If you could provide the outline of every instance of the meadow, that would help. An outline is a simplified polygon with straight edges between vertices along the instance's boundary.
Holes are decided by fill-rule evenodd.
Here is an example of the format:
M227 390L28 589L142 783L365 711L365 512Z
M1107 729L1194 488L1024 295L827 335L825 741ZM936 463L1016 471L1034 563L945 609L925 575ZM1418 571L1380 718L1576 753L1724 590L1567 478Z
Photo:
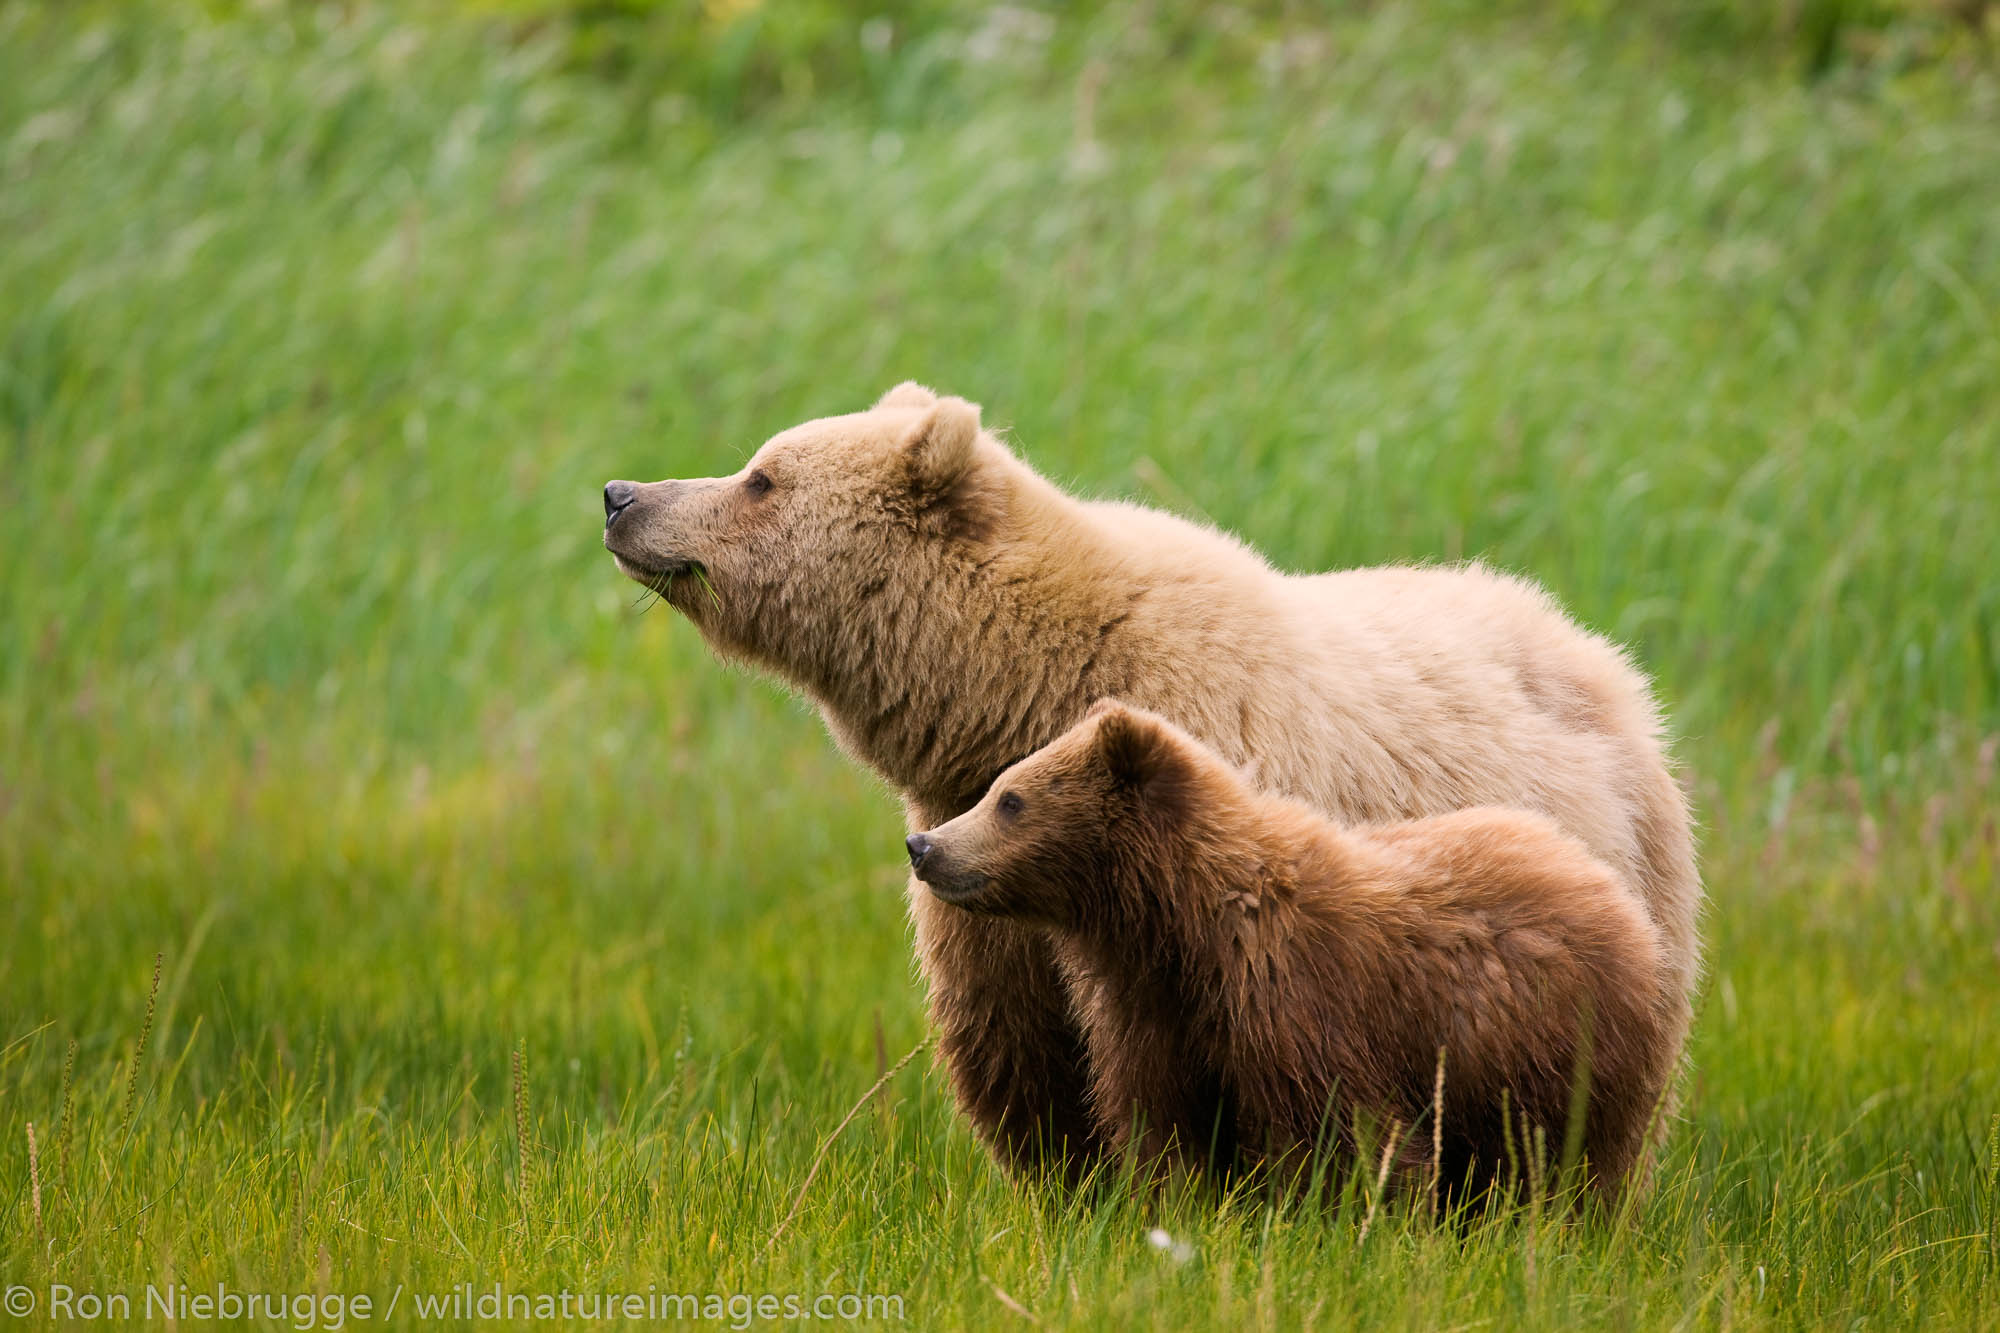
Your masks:
M63 1319L52 1292L143 1294L147 1284L390 1299L397 1290L897 1296L861 1321L920 1327L1994 1327L2000 1320L2000 134L1992 46L1921 14L1807 45L1582 4L851 10L709 4L670 61L611 28L421 6L106 6L0 2L0 1285L29 1293L23 1325ZM926 1031L908 940L898 803L773 683L718 665L687 626L617 575L598 544L604 480L726 473L776 429L864 404L910 376L971 397L1039 469L1082 492L1138 498L1236 530L1288 569L1477 557L1541 578L1582 621L1626 641L1659 682L1702 822L1710 951L1683 1117L1647 1198L1588 1223L1540 1209L1449 1232L1351 1182L1338 1207L1023 1188L984 1159L922 1051L832 1132ZM694 1323L773 1323L738 1301Z

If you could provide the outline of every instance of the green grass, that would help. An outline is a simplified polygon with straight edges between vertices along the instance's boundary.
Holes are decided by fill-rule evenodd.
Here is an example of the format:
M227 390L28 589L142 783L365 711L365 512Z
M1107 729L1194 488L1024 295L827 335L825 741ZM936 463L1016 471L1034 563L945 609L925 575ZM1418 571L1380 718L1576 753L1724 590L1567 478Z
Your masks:
M963 59L978 13L890 43L851 85L719 114L676 84L579 70L564 32L309 6L210 22L16 2L0 27L0 1284L141 1293L146 1282L351 1293L446 1288L901 1294L906 1324L1137 1326L1992 1326L2000 1317L2000 942L1993 749L2000 721L2000 81L1975 49L1842 68L1824 78L1642 20L1385 5L1323 23L1188 10L1162 31L1123 7L1001 33ZM721 668L665 608L642 612L597 545L603 479L721 472L798 418L857 407L909 375L977 398L1031 460L1064 483L1210 516L1294 568L1479 555L1542 578L1585 620L1634 644L1672 707L1704 823L1712 956L1684 1118L1651 1197L1617 1221L1498 1220L1458 1239L1354 1195L1330 1216L1235 1199L1052 1196L1014 1186L983 1159L923 1056L847 1126L773 1247L825 1135L925 1029L903 916L897 803L770 683ZM26 1123L38 1139L41 1219L32 1205Z

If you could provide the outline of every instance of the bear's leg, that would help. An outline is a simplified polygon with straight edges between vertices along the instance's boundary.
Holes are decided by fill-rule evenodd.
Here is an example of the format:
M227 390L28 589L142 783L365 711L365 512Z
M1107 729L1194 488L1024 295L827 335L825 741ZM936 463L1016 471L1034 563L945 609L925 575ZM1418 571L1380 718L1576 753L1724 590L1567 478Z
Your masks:
M1236 1144L1227 1108L1211 1100L1206 1115L1171 1101L1114 1091L1100 1078L1094 1099L1105 1141L1136 1190L1182 1194L1202 1184L1230 1180L1235 1169ZM1129 1108L1125 1117L1111 1117L1105 1109L1116 1105Z
M1005 919L973 915L941 903L912 880L912 910L919 960L928 986L930 1011L958 1104L988 1147L1011 1169L1031 1175L1055 1174L1072 1183L1090 1169L1103 1149L1087 1106L1088 1079L1082 1037L1070 1014L1065 987L1043 932Z
M1156 1184L1182 1177L1210 1176L1227 1180L1237 1166L1239 1107L1220 1070L1209 1067L1182 1032L1189 1006L1185 997L1170 991L1142 1004L1120 999L1059 943L1058 964L1071 979L1072 1009L1081 1016L1092 1086L1089 1101L1101 1140L1139 1178Z

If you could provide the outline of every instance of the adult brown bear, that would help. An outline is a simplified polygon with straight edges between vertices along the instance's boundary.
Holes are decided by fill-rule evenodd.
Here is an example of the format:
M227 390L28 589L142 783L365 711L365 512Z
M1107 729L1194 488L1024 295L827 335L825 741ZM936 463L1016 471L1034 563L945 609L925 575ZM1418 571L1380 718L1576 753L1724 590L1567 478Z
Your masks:
M1139 505L1074 499L1046 481L981 428L977 406L903 383L866 412L815 420L777 434L731 477L607 485L604 542L625 574L661 592L721 655L769 669L814 700L839 744L902 790L911 831L937 826L974 805L999 771L1060 735L1103 695L1161 713L1241 767L1264 789L1296 797L1342 823L1374 823L1496 804L1544 813L1620 875L1661 930L1666 958L1657 1011L1678 1050L1699 965L1699 886L1686 801L1668 769L1659 713L1646 682L1611 643L1576 626L1534 585L1481 567L1368 569L1307 576L1282 574L1230 536ZM1037 927L985 923L977 930L918 890L910 906L941 1049L961 1105L986 1140L1014 1166L1085 1165L1102 1143L1087 1111L1085 1054L1047 938Z

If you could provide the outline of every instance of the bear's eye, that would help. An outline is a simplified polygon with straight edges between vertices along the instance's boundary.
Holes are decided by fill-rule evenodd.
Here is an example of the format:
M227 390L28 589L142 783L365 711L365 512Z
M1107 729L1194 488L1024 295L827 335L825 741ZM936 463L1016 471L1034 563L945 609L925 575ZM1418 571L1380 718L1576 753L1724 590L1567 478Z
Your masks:
M1011 791L1002 795L997 805L999 812L1010 818L1020 815L1024 808L1024 803L1018 794Z
M760 469L751 473L744 482L745 489L755 496L761 496L769 493L774 488L774 483L769 475Z

